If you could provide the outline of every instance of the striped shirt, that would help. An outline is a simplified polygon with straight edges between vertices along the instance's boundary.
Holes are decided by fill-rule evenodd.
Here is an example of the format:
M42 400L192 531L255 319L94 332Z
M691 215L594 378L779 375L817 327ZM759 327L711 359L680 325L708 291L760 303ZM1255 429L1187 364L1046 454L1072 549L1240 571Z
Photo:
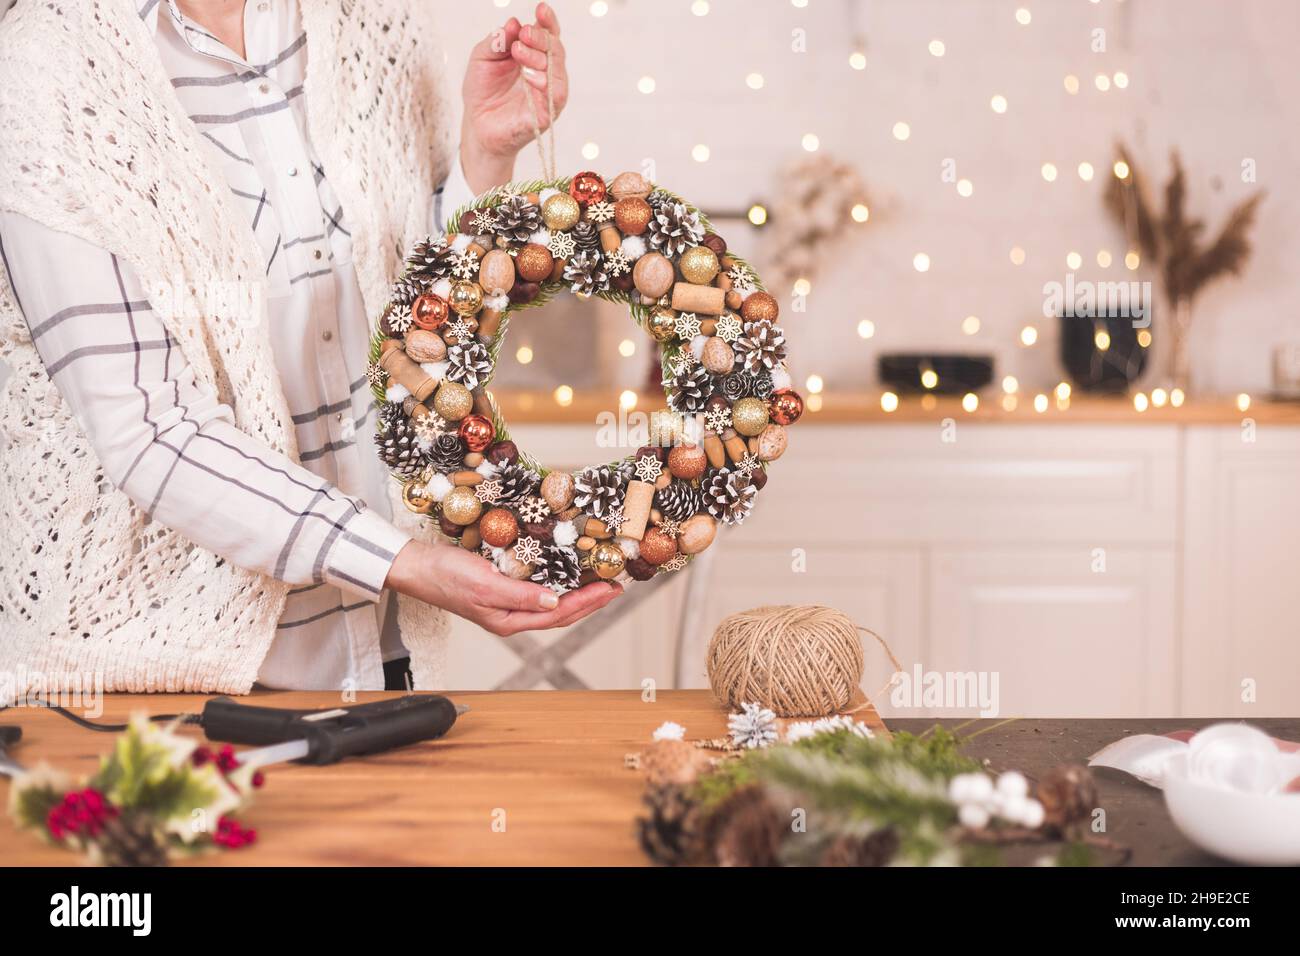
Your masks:
M384 661L403 656L393 600L382 588L392 561L409 536L391 526L385 474L373 451L374 403L365 379L369 325L352 263L348 225L309 138L303 92L308 50L296 0L247 0L244 13L246 56L240 56L181 13L173 0L141 0L145 20L182 107L193 121L261 249L266 269L271 346L295 427L300 462L293 462L238 430L231 409L195 377L128 264L102 249L14 214L0 213L0 245L15 293L47 370L89 437L110 480L152 518L232 563L294 584L258 681L267 686L304 689L382 689ZM444 206L450 211L473 197L458 167L430 200L430 231L439 231Z

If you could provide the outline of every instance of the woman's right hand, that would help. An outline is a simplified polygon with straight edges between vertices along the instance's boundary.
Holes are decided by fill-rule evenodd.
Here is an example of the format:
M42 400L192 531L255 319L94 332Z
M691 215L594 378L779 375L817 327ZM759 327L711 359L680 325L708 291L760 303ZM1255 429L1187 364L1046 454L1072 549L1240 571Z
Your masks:
M542 585L507 578L481 557L457 547L432 545L412 540L401 550L391 566L385 586L473 621L494 634L508 636L522 631L561 627L575 622L611 602L623 592L622 586L611 582L596 582L559 596Z

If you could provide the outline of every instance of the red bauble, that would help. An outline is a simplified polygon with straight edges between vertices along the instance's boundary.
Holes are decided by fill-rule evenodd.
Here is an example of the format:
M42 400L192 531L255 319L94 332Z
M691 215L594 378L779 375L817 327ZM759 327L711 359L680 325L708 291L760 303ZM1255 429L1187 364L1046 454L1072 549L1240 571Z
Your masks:
M481 415L469 415L462 419L459 426L459 435L471 452L481 452L491 444L495 436L495 428L489 419Z
M449 307L447 302L438 295L431 293L427 293L419 296L411 306L412 321L419 328L429 331L435 331L445 324L449 316Z
M575 175L571 181L569 191L571 197L580 203L587 204L604 201L606 194L606 184L600 175L591 171L584 171Z
M804 402L801 396L791 389L787 388L776 391L769 402L769 415L772 421L780 425L785 426L792 424L800 418L804 409Z

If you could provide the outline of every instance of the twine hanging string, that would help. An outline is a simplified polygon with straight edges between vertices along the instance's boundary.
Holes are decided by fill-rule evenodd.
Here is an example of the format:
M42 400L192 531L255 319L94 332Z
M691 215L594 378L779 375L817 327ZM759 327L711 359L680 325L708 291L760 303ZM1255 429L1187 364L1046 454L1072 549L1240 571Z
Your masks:
M546 40L545 60L547 125L546 129L548 141L544 147L541 125L538 116L538 110L533 97L533 91L524 78L521 70L520 82L530 103L529 113L541 163L542 175L546 181L552 183L557 180L556 163L556 154L554 134L556 116L554 106L551 57L551 33L543 29Z
M820 716L860 710L871 704L860 688L864 667L864 654L858 631L865 632L878 640L898 674L903 668L886 641L872 630L860 626L836 609L818 605L763 606L724 618L715 631L708 649L707 670L714 694L732 710L747 702L763 703L781 717ZM893 684L893 675L878 694Z

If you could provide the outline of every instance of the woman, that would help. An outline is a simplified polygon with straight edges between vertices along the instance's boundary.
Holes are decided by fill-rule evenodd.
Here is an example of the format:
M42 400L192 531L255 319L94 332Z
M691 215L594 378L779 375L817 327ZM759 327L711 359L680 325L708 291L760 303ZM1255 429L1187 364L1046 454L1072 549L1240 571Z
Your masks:
M418 687L439 683L447 609L499 634L569 624L612 600L621 589L598 583L559 598L538 584L508 580L476 555L416 538L427 534L393 500L372 445L374 409L364 377L368 330L409 245L478 193L511 178L515 156L546 117L547 55L556 109L566 102L567 81L557 16L544 2L526 27L513 18L473 48L463 84L464 116L458 150L449 149L430 4L390 0L111 0L66 5L19 0L0 23L0 249L8 279L0 282L0 353L15 370L0 404L6 448L0 466L0 502L7 522L0 562L0 669L52 690L101 678L107 690L247 692L254 682L282 688L400 688L412 671Z

